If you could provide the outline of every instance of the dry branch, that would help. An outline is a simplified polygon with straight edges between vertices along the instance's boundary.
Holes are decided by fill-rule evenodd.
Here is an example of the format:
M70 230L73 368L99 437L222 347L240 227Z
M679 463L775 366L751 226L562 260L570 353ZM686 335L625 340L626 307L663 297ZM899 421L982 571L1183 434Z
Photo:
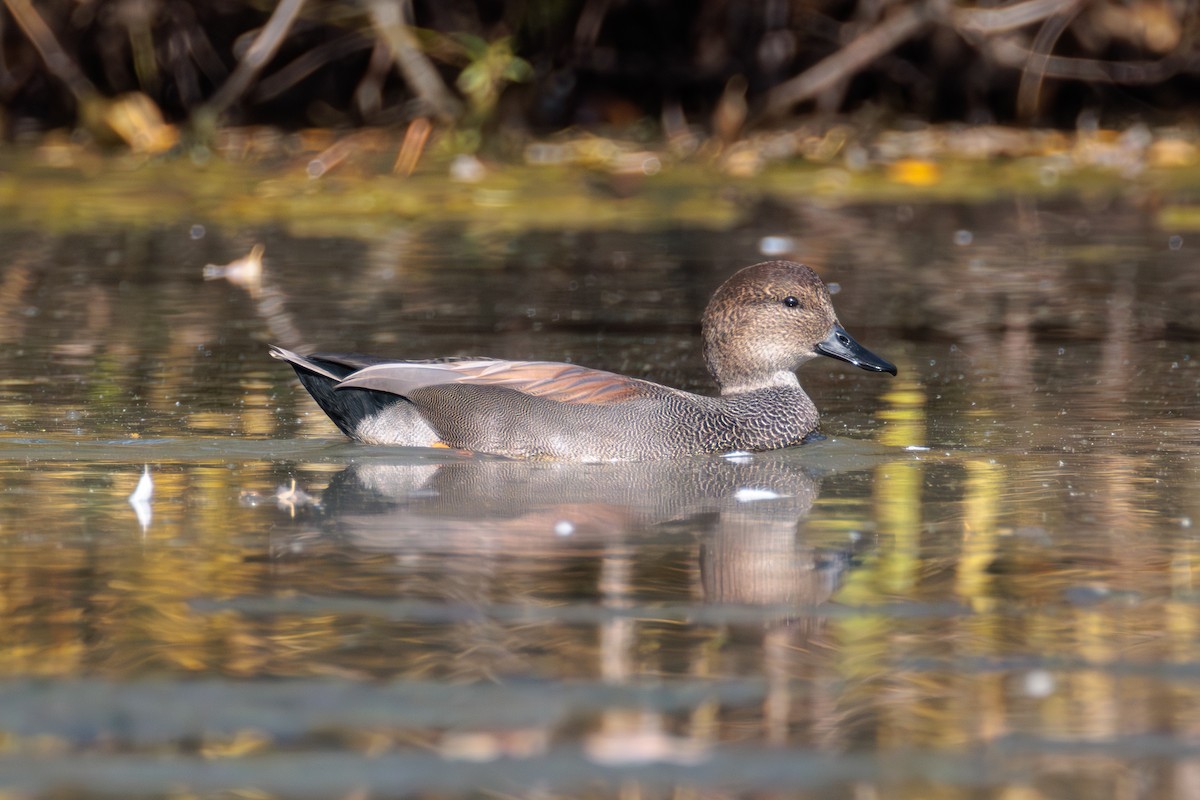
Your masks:
M961 32L993 35L1019 29L1065 12L1078 4L1078 0L1023 0L1008 6L997 8L956 8L953 13L954 23Z
M401 3L407 8L409 0L369 0L370 15L378 33L388 45L399 69L409 87L428 108L428 112L443 122L453 121L461 112L461 104L446 87L437 71L421 49L405 18Z
M811 99L829 87L856 74L875 60L915 35L931 21L932 16L925 4L907 6L894 13L885 20L856 38L843 48L814 65L799 75L773 88L767 95L765 112L768 117L781 117L797 104Z
M275 54L289 31L306 0L280 0L268 21L241 59L234 71L206 105L214 116L218 116L239 99L258 73Z
M1029 57L1022 72L1017 99L1017 112L1019 117L1031 121L1037 114L1039 98L1048 60L1053 49L1058 40L1078 14L1080 7L1078 3L1072 3L1060 13L1045 20L1034 39Z
M50 29L29 0L4 0L18 25L37 50L50 73L65 83L77 100L81 102L96 94L94 86L84 75L75 62L63 49Z
M1128 85L1144 85L1157 84L1185 71L1200 71L1200 55L1170 55L1158 61L1121 62L1058 56L1048 56L1045 60L1042 72L1048 78ZM1030 50L1012 41L998 40L990 44L989 53L1002 66L1021 68L1028 62L1032 54Z

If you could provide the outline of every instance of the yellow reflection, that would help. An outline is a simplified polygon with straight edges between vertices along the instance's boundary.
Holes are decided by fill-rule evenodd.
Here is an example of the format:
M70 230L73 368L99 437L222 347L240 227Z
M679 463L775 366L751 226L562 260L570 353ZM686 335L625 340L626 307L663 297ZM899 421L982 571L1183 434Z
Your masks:
M251 436L268 437L274 433L276 422L276 418L269 393L270 385L264 382L255 380L247 380L243 382L244 404L241 421L243 433Z
M879 574L881 586L886 593L908 593L917 582L920 564L921 495L925 467L918 462L892 464L879 468L876 474L875 492L878 526L882 541Z
M1197 616L1200 611L1194 601L1198 571L1200 567L1200 553L1196 552L1197 542L1189 539L1186 543L1182 543L1170 562L1170 577L1173 599L1167 601L1164 607L1163 622L1169 634L1170 659L1177 662L1195 661L1198 657L1197 644L1200 639L1200 625Z
M977 611L986 611L995 605L989 591L991 580L987 570L995 558L1000 495L1005 473L1002 466L991 461L973 460L965 463L967 474L964 501L964 525L961 556L958 561L955 578L955 591Z
M927 396L924 386L912 378L901 377L894 380L889 391L884 394L881 399L886 406L877 412L877 417L887 423L880 428L878 437L881 444L892 446L923 446L926 441L925 410Z
M1117 702L1122 693L1118 691L1117 678L1110 672L1098 669L1081 671L1071 682L1072 698L1078 709L1078 730L1073 732L1096 738L1108 738L1120 732L1120 713ZM1107 611L1083 610L1077 614L1075 628L1078 639L1078 651L1084 660L1099 664L1110 662L1120 655L1114 644L1118 639L1114 634L1112 613Z
M215 411L204 411L202 412L195 412L187 416L187 424L190 429L200 431L207 431L223 433L239 429L240 425L237 412Z
M876 471L875 492L878 528L884 542L878 567L880 585L885 593L906 592L915 584L919 567L921 504L924 469L919 462L885 464ZM886 406L877 413L887 424L879 430L880 443L891 446L921 446L926 441L925 412L927 397L924 387L914 379L902 378L892 383L892 388L881 397Z

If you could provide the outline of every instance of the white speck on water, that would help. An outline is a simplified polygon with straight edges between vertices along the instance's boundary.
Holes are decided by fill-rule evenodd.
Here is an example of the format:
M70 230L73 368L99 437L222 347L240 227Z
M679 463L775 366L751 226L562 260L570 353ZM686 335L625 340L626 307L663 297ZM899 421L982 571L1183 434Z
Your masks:
M1182 237L1178 235L1172 235L1168 241L1168 245L1171 250L1176 251L1182 247L1183 241Z
M1191 527L1192 521L1190 517L1185 516L1180 519L1180 527L1187 529Z
M734 499L739 502L745 503L766 500L779 499L786 496L767 489L745 487L736 491L734 495Z
M554 530L555 534L561 537L571 536L575 531L575 525L568 520L561 520L555 523Z
M759 249L761 254L769 256L778 256L792 253L795 249L795 241L792 237L784 236L773 236L763 236L759 242Z
M153 481L149 472L148 465L145 465L143 473L133 492L128 498L130 503L146 502L150 500L153 494Z
M753 454L747 451L733 451L722 454L723 458L733 463L750 463L753 459Z
M153 495L153 481L149 472L148 465L145 465L143 473L133 492L128 496L128 501L135 512L139 523L143 531L147 530L152 518L151 499Z
M1055 678L1048 670L1036 669L1027 673L1024 678L1024 690L1027 696L1034 698L1046 698L1055 690Z
M929 451L931 448L927 446L913 445L904 446L904 450L909 451Z
M1065 348L1060 346L1057 350L1057 355L1061 356L1066 354L1065 353Z
M202 239L206 234L206 229L204 225L199 224L195 224L191 226L189 233L191 239L196 240Z
M954 235L954 244L961 246L967 246L973 243L973 234L970 230L957 230Z

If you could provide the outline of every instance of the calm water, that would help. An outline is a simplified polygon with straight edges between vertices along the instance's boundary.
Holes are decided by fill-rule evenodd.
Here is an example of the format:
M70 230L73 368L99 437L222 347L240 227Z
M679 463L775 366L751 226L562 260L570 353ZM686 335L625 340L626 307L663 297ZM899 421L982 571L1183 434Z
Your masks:
M0 228L0 486L0 791L23 797L437 797L1186 798L1200 796L1200 285L1195 236L1157 226L1152 206L1094 199L984 204L826 207L795 202L748 203L743 224L728 230L502 232L482 225L404 226L366 238L313 238L285 227L224 230L201 219L63 235ZM696 322L712 288L766 249L782 249L821 268L847 330L901 368L895 380L823 359L800 373L823 414L825 442L750 458L607 465L524 463L345 443L265 345L352 350L416 357L457 354L569 360L707 391ZM243 256L255 242L267 246L261 286L202 280L202 266ZM127 500L146 465L155 481L149 517L141 522Z

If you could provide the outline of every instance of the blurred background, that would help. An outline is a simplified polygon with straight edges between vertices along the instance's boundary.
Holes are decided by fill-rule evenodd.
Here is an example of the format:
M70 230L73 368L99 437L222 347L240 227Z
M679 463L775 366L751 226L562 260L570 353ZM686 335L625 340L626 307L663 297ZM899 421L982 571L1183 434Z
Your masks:
M856 134L923 123L996 124L1072 129L1194 123L1197 88L1196 44L1199 10L1188 0L1032 0L953 3L942 0L705 0L683 4L666 0L531 0L508 2L393 0L259 2L160 0L4 0L0 66L0 107L8 140L30 142L54 129L76 130L100 141L122 139L135 148L160 153L178 142L210 143L216 126L268 125L284 130L407 126L422 118L436 122L438 135L453 129L453 150L513 153L526 141L572 128L649 140L663 137L686 149L693 135L728 145L746 134L803 120L853 119Z

